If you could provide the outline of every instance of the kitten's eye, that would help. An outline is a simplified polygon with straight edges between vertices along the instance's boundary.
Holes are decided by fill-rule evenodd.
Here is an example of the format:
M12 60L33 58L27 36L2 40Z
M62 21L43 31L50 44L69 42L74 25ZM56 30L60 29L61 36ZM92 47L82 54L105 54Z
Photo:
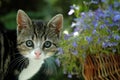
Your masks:
M51 47L52 43L50 41L46 41L43 46L46 48L47 48Z
M33 47L33 42L31 40L27 40L26 43L27 46L29 47Z

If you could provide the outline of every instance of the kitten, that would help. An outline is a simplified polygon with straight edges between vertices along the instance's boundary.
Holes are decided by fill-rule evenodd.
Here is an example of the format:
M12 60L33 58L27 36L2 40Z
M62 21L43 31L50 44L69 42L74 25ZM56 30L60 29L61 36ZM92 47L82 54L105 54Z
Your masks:
M20 73L18 77L19 80L26 80L30 79L40 70L42 66L45 62L45 60L53 56L54 56L58 49L58 42L60 35L60 34L62 27L63 22L63 18L62 14L59 14L54 17L47 23L44 22L39 20L31 20L25 12L21 10L18 10L17 17L17 48L19 52L24 58L23 57L23 62L25 62L25 60L28 64ZM52 73L48 71L47 74Z

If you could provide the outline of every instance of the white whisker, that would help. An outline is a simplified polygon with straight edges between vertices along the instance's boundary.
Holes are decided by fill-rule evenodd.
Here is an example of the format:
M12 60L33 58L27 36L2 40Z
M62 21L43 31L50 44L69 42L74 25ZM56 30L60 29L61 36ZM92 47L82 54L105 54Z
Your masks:
M20 68L21 68L21 65L23 65L25 60L25 58L22 58L19 62L17 66L15 67Z
M8 73L13 70L16 66L22 59L21 55L20 57L18 57L11 61L11 62L8 68L7 73Z

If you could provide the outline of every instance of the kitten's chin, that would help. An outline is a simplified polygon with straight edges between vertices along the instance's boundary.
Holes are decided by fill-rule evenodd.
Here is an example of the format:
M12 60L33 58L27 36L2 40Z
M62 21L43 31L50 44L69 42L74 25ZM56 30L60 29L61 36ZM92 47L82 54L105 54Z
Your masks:
M40 57L35 57L34 59L36 60L40 60Z
M39 57L40 58L33 57L35 58L29 58L29 60L43 60Z
M28 57L29 60L33 60L36 61L34 60L39 61L44 60L44 58L42 57Z

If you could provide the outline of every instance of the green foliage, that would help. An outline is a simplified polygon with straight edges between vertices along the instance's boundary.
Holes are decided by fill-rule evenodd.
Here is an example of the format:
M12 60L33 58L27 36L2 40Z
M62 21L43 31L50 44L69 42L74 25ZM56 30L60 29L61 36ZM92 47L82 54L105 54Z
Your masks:
M11 12L11 13L5 16L1 16L0 21L4 22L6 24L4 24L6 28L11 29L15 29L16 27L16 15L15 17L16 13L15 12Z
M2 22L5 26L6 27L9 29L16 29L17 24L16 23L16 18L17 10L20 9L24 10L30 17L32 19L42 19L46 21L50 20L52 17L59 13L63 14L65 18L64 21L64 23L65 27L63 28L68 27L66 26L71 23L68 23L71 21L68 19L71 19L67 17L67 12L69 11L69 7L71 3L69 0L69 2L62 0L58 1L60 0L40 0L40 1L38 0L34 1L35 0L25 1L18 0L17 2L13 0L8 0L8 3L7 0L4 1L0 1L1 4L0 9L1 9L0 14L0 22ZM67 4L65 5L63 7L63 4ZM28 2L28 4L24 4L26 3ZM7 4L7 8L6 6ZM21 4L23 5L20 5ZM14 7L15 6L17 7Z
M84 63L84 62L86 55L91 54L111 54L120 54L120 27L119 29L120 21L120 10L118 9L117 9L120 5L119 6L120 2L112 1L107 1L101 0L105 2L96 2L98 1L93 2L89 2L87 6L89 6L83 11L79 9L83 6L76 4L72 5L70 10L69 15L75 14L74 23L73 21L71 27L73 30L72 32L66 31L65 30L62 39L60 43L61 49L59 50L61 54L60 54L59 58L61 62L61 66L62 66L64 71L68 74L75 75L79 75L77 76L82 77L82 70L83 70L82 66ZM92 7L92 10L88 7L93 4L97 4L99 5L98 8L94 9ZM108 5L105 7L101 5L106 5L104 4Z

